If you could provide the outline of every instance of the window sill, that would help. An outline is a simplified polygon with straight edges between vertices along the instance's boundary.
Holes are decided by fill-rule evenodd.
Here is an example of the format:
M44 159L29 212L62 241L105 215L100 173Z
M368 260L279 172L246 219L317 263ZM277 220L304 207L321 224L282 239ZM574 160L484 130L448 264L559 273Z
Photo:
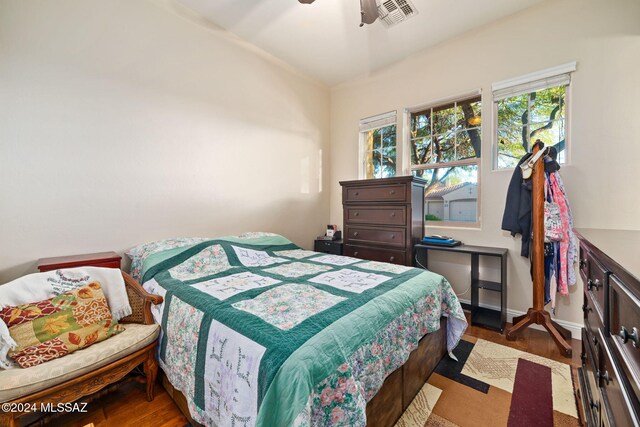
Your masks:
M451 223L437 224L427 223L424 228L426 236L427 229L435 229L433 228L441 229L462 230L481 231L481 223Z

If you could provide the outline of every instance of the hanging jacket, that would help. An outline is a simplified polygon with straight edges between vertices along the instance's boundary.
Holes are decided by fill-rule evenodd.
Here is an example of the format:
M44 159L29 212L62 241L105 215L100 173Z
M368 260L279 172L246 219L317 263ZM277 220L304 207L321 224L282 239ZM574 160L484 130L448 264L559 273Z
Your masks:
M525 257L529 257L531 234L532 199L530 182L523 181L522 172L520 165L526 161L531 157L532 153L526 153L520 160L515 168L510 182L508 187L507 194L502 222L502 230L509 231L511 235L522 234L521 256Z

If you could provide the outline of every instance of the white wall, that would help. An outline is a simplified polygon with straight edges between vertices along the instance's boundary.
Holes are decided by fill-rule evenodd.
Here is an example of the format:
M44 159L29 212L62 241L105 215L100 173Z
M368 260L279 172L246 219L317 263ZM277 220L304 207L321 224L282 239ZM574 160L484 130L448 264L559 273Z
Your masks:
M38 257L123 249L147 241L180 235L222 236L250 230L266 230L284 234L300 245L310 247L314 236L322 232L328 217L328 173L321 178L321 158L328 159L329 117L329 88L300 75L287 66L190 14L170 1L98 0L0 0L0 251L0 283L34 270Z
M358 179L358 119L394 109L399 113L398 129L402 129L402 113L405 108L481 88L483 92L483 112L481 182L481 230L429 229L428 233L442 233L451 235L469 244L509 247L508 308L525 312L532 300L528 260L519 256L520 239L515 240L500 230L506 190L512 171L491 171L491 83L573 61L578 62L571 89L571 164L563 167L561 173L567 188L577 227L640 229L640 192L637 188L636 162L640 155L640 122L636 105L640 95L640 3L636 0L556 0L544 2L530 9L407 58L383 70L334 87L331 98L331 223L342 223L341 194L338 180ZM434 255L430 267L448 277L457 292L463 293L469 286L468 262L464 256ZM558 319L580 323L582 298L580 284L559 305ZM497 278L497 264L482 266L487 279Z

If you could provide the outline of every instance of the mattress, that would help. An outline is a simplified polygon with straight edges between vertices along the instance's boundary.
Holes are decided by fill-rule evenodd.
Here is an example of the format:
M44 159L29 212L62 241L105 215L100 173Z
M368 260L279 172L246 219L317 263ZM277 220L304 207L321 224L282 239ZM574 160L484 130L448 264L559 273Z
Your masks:
M310 426L366 425L366 403L381 387L386 377L405 362L423 336L438 329L441 316L447 316L447 345L449 352L456 346L467 326L459 301L445 277L426 270L304 250L282 236L262 233L248 233L240 236L209 239L177 239L147 246L132 253L132 269L147 291L164 296L164 303L151 308L156 322L162 325L159 349L159 363L171 383L186 396L192 418L205 425L222 426Z

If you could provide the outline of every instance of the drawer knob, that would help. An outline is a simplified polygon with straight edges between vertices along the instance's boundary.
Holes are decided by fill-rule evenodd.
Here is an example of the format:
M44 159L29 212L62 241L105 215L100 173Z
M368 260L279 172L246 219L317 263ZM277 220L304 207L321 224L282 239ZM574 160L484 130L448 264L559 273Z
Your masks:
M354 256L358 256L358 253L360 252L356 251L354 252Z
M582 259L580 259L579 264L579 268L581 269L585 267L586 265L586 260Z
M355 196L359 196L359 192L355 192L354 194Z
M602 371L598 370L596 373L598 378L604 381L605 385L608 385L612 380L609 375L607 370L604 371L604 374Z
M593 310L589 305L585 304L582 307L583 312L586 314L587 314Z
M600 402L598 401L590 400L590 407L593 409L599 409L600 405Z
M638 334L638 329L635 327L632 328L632 332L630 334L629 331L625 328L627 327L622 326L620 331L618 335L623 341L625 344L630 340L632 341L634 349L635 348L639 348L640 346L640 338Z
M396 215L395 211L394 213L393 211L390 215L391 217L395 217Z
M391 195L395 195L396 191L395 193L395 190L390 190L389 194Z
M395 234L393 234L389 237L391 237L391 239L395 239Z
M596 291L601 287L601 283L600 283L599 279L594 280L590 279L588 279L587 286L589 291L592 291L594 287Z
M357 231L353 233L353 236L356 237L359 235L359 231L358 233Z
M390 262L394 262L395 260L395 258L396 257L392 256L389 258Z
M359 215L359 212L355 212L354 215L356 217L360 216Z
M594 335L594 337L592 337L592 341L594 345L597 345L598 343L597 339Z

